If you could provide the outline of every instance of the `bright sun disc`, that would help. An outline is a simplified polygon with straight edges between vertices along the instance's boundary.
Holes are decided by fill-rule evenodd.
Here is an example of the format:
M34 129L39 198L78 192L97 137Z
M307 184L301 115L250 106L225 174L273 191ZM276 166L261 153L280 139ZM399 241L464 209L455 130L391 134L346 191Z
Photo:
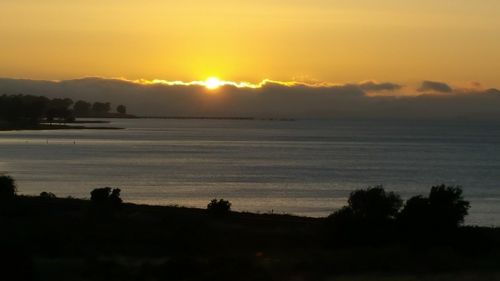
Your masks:
M216 89L224 84L217 78L213 77L210 78L208 78L205 82L205 87L209 89Z

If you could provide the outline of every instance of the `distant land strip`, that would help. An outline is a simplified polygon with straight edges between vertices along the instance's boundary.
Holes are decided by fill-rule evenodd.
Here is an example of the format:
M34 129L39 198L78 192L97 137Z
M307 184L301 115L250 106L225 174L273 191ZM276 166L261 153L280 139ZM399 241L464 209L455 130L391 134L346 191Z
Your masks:
M137 116L137 118L142 119L177 119L198 120L253 120L274 121L296 121L296 119L292 118L267 118L245 117L215 117L193 116Z
M32 130L120 130L124 128L114 127L109 127L87 126L80 126L62 125L58 125L40 124L42 125L35 126L31 126L9 127L4 127L0 126L0 131L11 131Z

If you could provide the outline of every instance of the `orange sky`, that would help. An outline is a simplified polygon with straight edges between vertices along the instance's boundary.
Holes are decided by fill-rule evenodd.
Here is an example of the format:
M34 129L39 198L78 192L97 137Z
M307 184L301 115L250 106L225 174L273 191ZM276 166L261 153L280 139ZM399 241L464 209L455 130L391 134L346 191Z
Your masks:
M491 87L500 87L500 1L494 0L414 0L361 0L357 1L337 0L230 0L141 1L137 0L2 0L0 6L0 76L55 80L89 76L191 81L200 80L213 76L230 81L246 81L257 83L264 79L287 81L321 81L341 83L371 80L415 83L424 79L454 83L477 81Z

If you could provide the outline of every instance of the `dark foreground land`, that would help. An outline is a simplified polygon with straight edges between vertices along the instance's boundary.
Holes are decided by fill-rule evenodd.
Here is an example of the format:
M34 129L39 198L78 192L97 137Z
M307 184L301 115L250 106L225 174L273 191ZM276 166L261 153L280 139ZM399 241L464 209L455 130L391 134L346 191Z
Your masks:
M330 229L324 219L307 218L284 215L254 214L233 212L223 215L215 215L201 209L123 204L116 206L104 206L85 200L19 196L13 200L0 204L0 237L1 249L0 280L291 280L500 280L500 230L491 228L463 227L449 233L429 233L420 235L374 229L367 229L350 235Z

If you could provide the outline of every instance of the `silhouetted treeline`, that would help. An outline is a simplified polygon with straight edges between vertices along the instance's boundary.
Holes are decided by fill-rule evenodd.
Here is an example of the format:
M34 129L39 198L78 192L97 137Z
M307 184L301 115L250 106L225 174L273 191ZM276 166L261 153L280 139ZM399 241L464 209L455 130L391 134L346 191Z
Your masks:
M0 121L14 125L35 125L40 123L44 119L62 119L66 120L71 118L72 116L70 108L73 102L69 99L51 99L39 96L23 95L2 95L0 98Z
M80 100L75 103L73 108L75 116L78 117L101 116L105 116L111 112L112 108L111 103L107 102L97 102L91 103L84 101ZM127 110L126 106L122 105L118 105L116 108L116 112L123 115L127 114Z
M92 104L88 102L80 100L75 103L74 107L74 111L75 115L80 116L88 116L94 114L105 114L110 112L111 108L111 104L108 102L104 103L100 102L96 102Z
M0 96L0 124L5 123L12 126L18 125L29 126L34 126L44 121L51 122L55 121L64 122L72 122L77 117L104 116L111 112L111 103L96 102L92 103L80 100L76 102L68 98L63 99L57 98L52 99L41 96L23 95L19 95L4 95ZM120 105L116 110L121 114L126 114L126 106Z
M438 185L431 187L430 194L426 197L420 195L409 198L404 204L400 196L392 192L386 192L382 186L377 186L354 191L349 196L348 205L330 215L327 219L328 228L337 238L339 243L364 243L377 245L390 242L395 236L413 243L447 243L448 238L453 234L464 221L470 207L470 203L464 200L461 187L455 186Z
M416 196L409 198L404 205L399 195L392 192L386 192L382 186L371 187L364 189L353 191L350 195L347 206L332 214L329 218L334 222L343 223L347 222L359 224L368 224L383 225L393 222L397 222L406 227L451 228L457 228L465 219L471 204L463 199L461 186L452 186L440 185L431 187L430 193L428 197Z

